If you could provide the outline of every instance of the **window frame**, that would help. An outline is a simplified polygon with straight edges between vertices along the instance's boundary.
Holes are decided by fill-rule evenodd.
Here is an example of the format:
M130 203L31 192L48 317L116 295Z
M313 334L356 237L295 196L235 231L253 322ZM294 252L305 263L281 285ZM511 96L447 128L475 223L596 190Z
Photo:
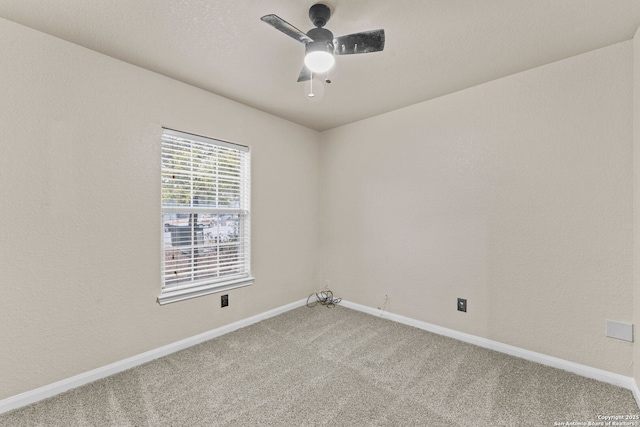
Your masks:
M250 204L251 156L249 147L221 140L188 133L162 127L161 146L161 159L170 149L168 140L172 138L187 142L193 151L195 143L204 146L220 147L228 152L237 152L239 161L238 168L238 207L220 206L221 197L217 196L220 191L220 170L218 166L215 186L207 186L207 189L216 188L215 206L193 206L196 195L192 185L187 195L191 205L165 205L163 198L165 187L171 185L163 180L164 161L161 161L161 235L161 291L156 301L161 305L246 286L254 284L254 278L251 274L250 249ZM196 248L205 247L193 242L197 238L195 229L191 230L190 244L188 248L191 252L191 263L190 270L191 280L172 285L166 285L167 272L165 268L167 244L165 238L165 215L190 215L189 223L200 214L216 215L219 221L222 215L238 215L237 246L237 256L243 260L232 265L241 269L241 273L224 276L220 274L221 257L220 252L221 243L216 244L215 266L218 270L218 277L193 280L197 272L194 260L197 255ZM193 172L187 175L193 183L198 174ZM220 158L220 154L215 154L216 166ZM194 163L191 156L192 165L197 164L201 166L205 163ZM172 239L169 248L175 248Z

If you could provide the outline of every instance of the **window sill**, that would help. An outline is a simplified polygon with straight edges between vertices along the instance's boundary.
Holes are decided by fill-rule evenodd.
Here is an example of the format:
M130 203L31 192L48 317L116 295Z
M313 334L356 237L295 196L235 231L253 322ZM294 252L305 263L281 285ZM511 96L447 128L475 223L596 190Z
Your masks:
M198 297L210 294L229 290L250 285L254 283L254 277L242 277L242 278L220 282L196 286L192 286L184 288L170 289L163 292L157 297L157 302L161 305Z

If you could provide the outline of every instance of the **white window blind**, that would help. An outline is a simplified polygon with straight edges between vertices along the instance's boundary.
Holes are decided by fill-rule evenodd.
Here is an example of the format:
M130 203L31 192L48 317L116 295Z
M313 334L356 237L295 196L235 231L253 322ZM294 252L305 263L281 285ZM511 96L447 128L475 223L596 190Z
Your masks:
M247 285L254 283L250 271L250 187L250 153L247 147L163 128L162 141L162 182L161 186L163 235L162 250L162 291L157 301L162 304Z

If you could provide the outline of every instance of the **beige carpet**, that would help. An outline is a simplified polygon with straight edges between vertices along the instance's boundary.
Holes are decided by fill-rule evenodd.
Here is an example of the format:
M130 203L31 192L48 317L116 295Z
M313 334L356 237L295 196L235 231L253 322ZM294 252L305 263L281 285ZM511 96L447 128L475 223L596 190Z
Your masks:
M382 426L554 426L554 422L599 422L598 416L640 414L630 391L505 355L341 307L329 308L319 305L313 308L302 307L177 353L24 408L0 415L0 426Z

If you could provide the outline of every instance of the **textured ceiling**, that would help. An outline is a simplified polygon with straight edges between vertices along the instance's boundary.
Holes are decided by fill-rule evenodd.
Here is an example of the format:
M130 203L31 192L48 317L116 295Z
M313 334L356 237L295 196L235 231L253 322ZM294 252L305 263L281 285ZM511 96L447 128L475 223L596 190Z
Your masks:
M511 74L632 38L640 23L640 0L350 0L321 1L332 8L332 16L326 27L337 36L380 28L386 31L385 51L377 53L336 57L336 66L330 76L332 83L313 83L318 95L312 100L305 95L308 84L296 82L304 54L303 46L260 21L261 16L274 13L305 32L312 28L307 12L315 0L121 0L99 1L75 0L1 0L0 16L102 53L165 75L317 130L324 130L440 96Z

